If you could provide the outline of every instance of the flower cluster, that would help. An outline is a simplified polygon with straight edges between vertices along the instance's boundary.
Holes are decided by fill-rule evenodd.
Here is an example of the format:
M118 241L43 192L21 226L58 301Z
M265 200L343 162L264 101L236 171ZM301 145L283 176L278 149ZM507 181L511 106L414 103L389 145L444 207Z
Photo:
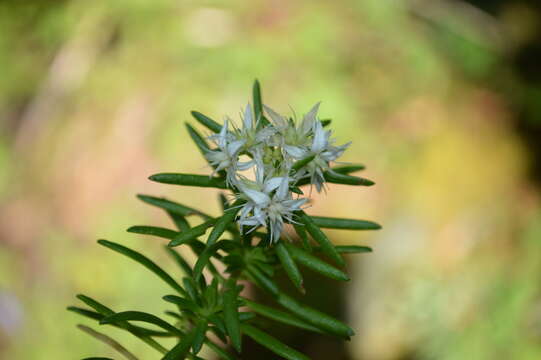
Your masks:
M261 116L255 117L249 103L242 114L242 126L236 127L231 120L226 119L219 133L211 135L209 139L215 144L216 148L207 152L206 157L216 173L225 174L227 185L236 192L236 197L244 202L239 212L238 221L241 228L248 227L250 232L260 226L267 227L272 242L276 242L281 236L284 222L294 223L293 214L309 201L306 197L298 196L294 198L292 189L301 181L307 180L320 192L324 187L324 172L331 172L330 163L337 160L350 144L336 146L329 130L325 130L322 123L318 118L319 102L306 114L298 124L291 118L286 118L268 107L264 107L267 117ZM246 176L246 170L253 170L254 178Z

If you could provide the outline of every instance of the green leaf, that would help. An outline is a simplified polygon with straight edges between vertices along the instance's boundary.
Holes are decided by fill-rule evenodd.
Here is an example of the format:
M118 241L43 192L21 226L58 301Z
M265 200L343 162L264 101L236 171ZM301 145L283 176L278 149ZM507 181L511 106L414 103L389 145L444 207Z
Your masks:
M186 335L182 338L180 342L171 349L161 360L178 360L186 358L191 347L194 341L196 334L194 330L192 330Z
M232 345L239 354L241 351L241 338L240 323L237 303L238 289L236 285L237 278L231 276L226 282L223 297L223 302L224 308L223 310L226 329Z
M148 313L137 311L126 311L124 312L119 312L106 317L101 320L99 324L111 324L120 323L126 321L139 321L156 325L173 334L180 335L184 334L178 329L165 321L154 315Z
M252 326L247 324L242 324L242 331L248 336L261 345L266 347L278 355L288 360L309 360L308 357L295 350L284 344L275 338L267 334Z
M267 125L269 125L269 121L267 120L263 114L263 104L261 91L260 86L259 80L255 80L253 86L253 103L255 118L257 120L259 120L258 127L263 127Z
M194 302L198 302L199 298L197 288L197 286L194 279L190 277L185 277L182 279L185 290L188 295Z
M340 253L358 253L373 252L372 248L364 246L346 245L336 246L336 250ZM316 249L314 250L318 250L320 249Z
M219 201L221 208L222 212L225 212L230 206L228 202L226 197L225 196L222 192L220 192L219 197Z
M213 279L210 285L205 290L204 297L207 304L209 308L214 308L218 303L218 287L219 281L217 278L213 278Z
M193 272L192 269L188 263L182 256L182 255L175 250L167 246L164 246L166 250L178 265L184 273L188 276L192 276Z
M330 125L332 121L331 119L321 119L320 121L322 125L322 127L326 127Z
M275 250L278 257L287 275L295 286L301 293L305 293L303 286L303 281L302 276L288 250L284 244L283 241L279 241L275 246Z
M207 229L215 224L217 220L216 218L212 218L203 223L199 225L194 227L187 231L181 232L167 245L172 247L191 242L192 241L205 233Z
M264 289L274 295L277 295L279 290L276 284L266 275L255 266L251 264L248 264L247 269L248 274L252 277L255 282Z
M253 319L256 317L255 313L251 312L239 312L239 320L242 322L248 321ZM244 300L242 306L244 306L245 305Z
M364 253L371 252L374 250L371 248L366 246L344 245L339 245L334 248L341 254L347 254ZM313 248L314 253L315 252L322 252L322 248L318 246Z
M114 349L121 354L128 360L138 360L138 358L119 343L115 340L110 337L91 328L82 324L78 324L77 327L84 332L88 334L98 340L108 345Z
M326 314L299 303L296 300L285 294L280 292L277 301L280 305L292 312L300 318L317 327L330 333L348 339L355 334L352 329L340 321Z
M147 235L151 235L163 238L170 239L174 239L179 233L176 231L160 227L150 226L132 226L126 230L127 232Z
M252 301L248 299L244 298L245 302L250 308L252 310L260 315L279 322L306 330L321 333L323 332L320 329L295 317L290 313L275 309Z
M316 257L290 244L286 244L287 249L293 258L299 263L323 275L336 280L346 281L350 280L348 276L343 272L328 264Z
M127 322L122 322L115 325L129 332L133 335L137 337L161 353L165 353L166 349L153 339L146 335L144 330L142 333L137 326L132 325ZM80 294L76 296L76 297L95 310L99 313L105 316L109 316L115 314L113 310L93 299L84 295Z
M364 170L366 166L359 164L355 165L344 165L331 168L334 172L342 174L347 175L354 172Z
M300 221L304 224L306 229L310 234L315 241L319 243L321 247L323 252L336 262L340 266L346 265L344 261L331 242L327 237L319 228L310 217L303 210L298 212L300 219Z
M192 346L192 350L194 354L198 354L206 338L205 335L207 330L208 324L206 320L207 319L200 319L197 323L197 324L194 330L195 334L194 339Z
M348 175L338 172L335 173L327 171L323 173L323 175L326 181L330 183L342 184L360 186L371 186L375 184L373 181L364 178L353 176ZM298 180L296 184L297 186L301 186L305 185L310 184L310 178L303 178Z
M206 340L205 342L205 346L206 345L218 355L221 359L230 360L235 360L235 358L210 340Z
M78 314L98 321L102 319L105 315L103 315L97 312L77 307L73 306L68 306L66 309L69 311L73 312Z
M166 211L169 216L173 221L176 227L181 231L187 231L191 228L190 225L184 216L174 213L170 211Z
M77 307L73 306L68 306L67 310L89 318L95 320L99 321L106 316L97 312ZM140 334L146 336L165 337L172 336L166 332L153 330L133 325L129 326L136 330ZM111 324L117 327L125 329L125 326L121 326L120 324Z
M196 313L198 312L198 308L196 304L191 300L186 299L175 295L165 295L167 296L163 296L163 300L172 303L176 305L182 310L188 310L195 314Z
M290 191L292 191L294 193L301 195L305 194L304 193L298 186L292 186L290 187Z
M103 315L107 316L111 315L115 313L113 310L93 299L87 296L82 294L78 294L76 297L87 305L94 309L94 310Z
M186 174L178 173L160 173L158 174L152 175L148 178L152 181L160 183L168 184L189 186L204 187L209 187L223 189L227 188L224 178L212 177L205 175Z
M262 99L260 85L259 81L257 79L254 81L253 88L253 103L255 118L258 119L262 116L263 110Z
M183 216L198 215L205 218L211 218L207 215L198 210L192 208L172 201L167 199L142 194L138 194L137 197L142 201L146 203L160 208L164 210L172 212Z
M211 246L206 248L203 252L198 258L194 267L193 276L195 281L199 281L200 278L205 267L209 262L210 258L219 250L223 248L223 247L227 245L226 241L221 241Z
M310 216L315 224L316 225L321 228L343 229L354 230L375 230L382 229L380 225L374 222L363 220L349 219L326 217L314 216Z
M312 155L297 161L293 164L292 168L293 172L297 172L297 171L305 166L315 158L315 155Z
M312 250L312 246L310 242L306 233L305 227L302 225L297 224L293 223L293 226L295 231L301 240L304 248L305 250L310 251Z
M194 128L190 125L191 124L185 123L186 127L189 134L191 138L194 142L201 153L205 158L206 160L206 153L211 150L208 144L204 137Z
M212 119L206 116L201 113L196 111L192 111L191 113L194 118L200 123L206 127L210 130L216 133L219 133L222 128L222 125L221 125Z
M326 181L332 183L351 185L362 186L371 186L375 184L373 181L364 178L336 173L329 172L325 172L324 175Z
M149 259L143 255L137 252L119 244L110 241L104 240L98 240L99 244L124 255L139 263L151 271L159 277L165 282L182 295L186 294L184 290L173 278L157 265Z
M207 246L211 246L215 244L215 243L224 232L228 226L232 223L241 207L238 207L244 202L240 201L237 201L226 211L225 211L223 215L217 219L216 223L209 236L207 242Z

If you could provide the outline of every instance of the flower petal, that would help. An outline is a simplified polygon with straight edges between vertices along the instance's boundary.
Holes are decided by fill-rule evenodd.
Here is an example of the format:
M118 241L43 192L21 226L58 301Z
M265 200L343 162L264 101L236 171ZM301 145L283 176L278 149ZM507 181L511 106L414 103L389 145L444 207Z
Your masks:
M262 192L246 188L243 188L242 191L249 199L259 206L266 206L270 201L270 197L266 194Z

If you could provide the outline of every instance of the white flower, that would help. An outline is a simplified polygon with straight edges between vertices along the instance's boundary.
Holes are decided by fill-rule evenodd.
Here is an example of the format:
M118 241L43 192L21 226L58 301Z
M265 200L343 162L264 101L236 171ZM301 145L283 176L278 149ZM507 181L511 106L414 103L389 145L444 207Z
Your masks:
M320 103L316 103L313 107L303 118L300 124L296 127L293 121L289 121L287 120L269 107L265 106L266 111L273 123L279 136L274 138L275 145L281 147L285 154L297 160L302 158L310 144L310 139L312 134L313 124L317 122L317 114Z
M237 171L249 169L254 163L250 161L246 162L240 162L238 158L241 149L247 140L234 140L230 133L228 131L228 122L226 119L219 134L211 135L209 138L214 141L218 148L217 150L211 150L204 155L215 169L213 175L222 170L226 170L227 178L226 180L228 184L235 184L237 177Z
M246 187L241 188L242 194L248 200L239 213L239 219L238 221L241 226L261 226L268 227L270 236L271 242L277 242L282 232L284 221L293 222L293 212L301 209L301 207L308 199L292 199L289 189L290 178L286 177L275 177L267 180L263 185L262 189L257 190Z
M261 128L260 118L256 119L249 103L243 111L241 126L228 130L229 120L225 121L221 131L209 138L216 144L217 149L207 152L206 157L215 169L214 173L224 170L227 175L226 181L238 191L236 197L245 201L240 207L237 220L242 231L244 226L250 226L252 231L262 226L267 228L271 243L279 240L285 222L294 223L294 212L300 209L307 202L307 198L294 198L289 187L307 176L319 192L325 183L324 172L331 172L330 163L337 160L349 145L335 146L330 131L325 131L318 117L319 103L316 103L297 125L292 119L287 119L265 105L265 110L271 123ZM294 163L313 155L314 159L294 173L290 172ZM254 168L255 179L251 179L239 172ZM246 156L248 161L240 161L240 156Z
M300 158L305 158L314 155L314 159L297 172L297 177L300 178L306 176L310 176L311 181L310 182L315 185L318 192L320 192L323 187L325 180L323 173L325 171L332 171L329 164L330 162L334 161L342 155L350 143L339 146L334 146L335 139L331 139L331 131L325 131L320 121L315 121L312 128L313 136L312 143L309 149L304 152Z
M244 140L244 150L253 155L254 152L262 147L267 140L275 133L275 129L271 126L267 126L263 128L258 127L260 119L255 119L251 105L248 103L245 108L242 120L242 127L235 130L234 134L238 140Z

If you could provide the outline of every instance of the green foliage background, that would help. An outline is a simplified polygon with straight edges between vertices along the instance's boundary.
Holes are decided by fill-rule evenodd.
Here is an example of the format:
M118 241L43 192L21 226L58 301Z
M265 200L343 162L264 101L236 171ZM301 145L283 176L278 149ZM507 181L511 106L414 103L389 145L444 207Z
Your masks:
M109 350L74 328L82 319L64 310L78 292L90 293L115 308L152 311L161 307L165 286L134 264L97 246L93 240L104 237L143 251L173 273L177 271L156 242L124 231L132 223L168 225L160 212L150 210L135 199L136 192L164 195L216 214L218 210L215 191L166 187L145 180L149 174L166 171L207 173L182 124L194 108L218 119L226 114L236 118L248 98L252 78L261 79L266 102L286 114L290 106L301 115L316 101L322 100L321 117L331 117L339 141L354 141L344 160L364 163L377 186L359 190L336 186L312 205L314 214L374 219L385 226L378 234L329 232L337 242L373 245L375 253L349 259L352 281L343 290L313 295L312 303L338 309L359 334L340 353L343 359L537 359L541 356L538 277L541 270L539 182L533 175L537 165L535 131L539 131L540 90L532 67L529 80L514 63L523 48L539 36L540 20L533 5L516 0L489 14L465 3L452 1L347 1L343 2L115 0L110 2L69 0L61 1L0 1L0 258L0 359L69 359L97 354L107 355ZM286 333L290 343L316 359L330 359L340 345ZM122 344L145 359L155 358L144 345L118 332ZM247 359L266 356L255 349ZM311 283L313 293L323 284Z

